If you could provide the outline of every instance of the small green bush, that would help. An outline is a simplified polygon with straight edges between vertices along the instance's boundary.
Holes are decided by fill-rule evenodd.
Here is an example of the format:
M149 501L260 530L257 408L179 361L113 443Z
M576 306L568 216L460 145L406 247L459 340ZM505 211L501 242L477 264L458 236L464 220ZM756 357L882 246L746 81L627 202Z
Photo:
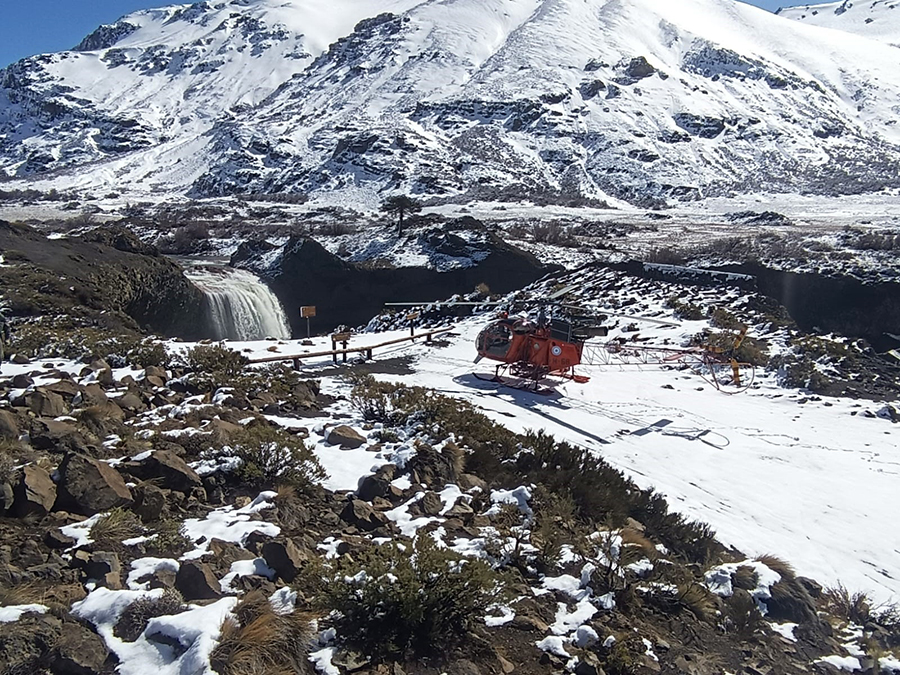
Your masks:
M239 353L220 344L199 345L189 350L186 354L187 365L196 372L211 375L219 382L225 383L239 376L248 363L248 359Z
M144 340L129 351L127 355L128 361L134 365L143 368L153 366L165 368L169 366L170 357L164 345L158 342L151 340Z
M235 473L242 482L273 488L276 484L290 485L299 489L305 489L324 479L326 475L320 463L311 450L302 439L274 426L266 424L252 424L232 435L228 445L219 451L223 454L238 457L243 464Z
M439 548L431 537L421 536L416 541L411 552L390 543L368 549L353 557L345 556L324 571L324 582L319 600L324 609L336 612L334 622L339 638L375 659L411 653L422 655L447 650L462 639L474 623L483 617L488 606L497 600L500 577L481 561L465 558L447 549Z

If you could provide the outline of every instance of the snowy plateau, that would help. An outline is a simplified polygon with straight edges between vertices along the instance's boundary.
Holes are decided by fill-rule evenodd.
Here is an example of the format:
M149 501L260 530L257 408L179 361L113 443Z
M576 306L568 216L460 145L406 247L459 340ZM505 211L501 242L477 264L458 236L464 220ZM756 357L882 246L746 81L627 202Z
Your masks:
M810 13L786 12L796 22L732 0L428 0L232 0L140 11L100 28L70 51L27 58L0 71L0 168L12 186L199 197L257 193L362 194L400 191L446 201L537 199L565 203L625 202L649 207L705 197L762 192L838 195L897 190L900 171L900 54L887 31L856 35L859 26L895 26L893 2L843 3L844 13L827 5L813 18L838 13L846 32L811 26Z

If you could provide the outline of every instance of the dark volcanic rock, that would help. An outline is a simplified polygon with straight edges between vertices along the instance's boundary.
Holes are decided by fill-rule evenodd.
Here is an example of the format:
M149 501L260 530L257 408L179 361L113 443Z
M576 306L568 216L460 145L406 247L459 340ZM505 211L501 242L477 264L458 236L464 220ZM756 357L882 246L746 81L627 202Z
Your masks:
M59 468L60 473L58 502L61 508L89 515L117 507L131 504L133 500L132 495L121 475L107 463L72 453L66 456Z
M193 469L189 467L183 459L170 449L161 449L153 452L148 458L129 469L130 473L144 480L157 479L159 487L182 492L189 492L196 487L202 487L202 481Z
M78 238L48 239L42 234L26 226L0 221L0 250L15 250L24 262L32 266L29 289L11 288L8 299L13 307L25 313L66 312L74 306L81 305L98 313L103 312L106 321L115 321L111 311L123 312L138 325L159 333L189 338L206 337L207 327L198 317L205 316L204 295L185 276L177 265L143 243L121 226L102 226ZM33 294L36 287L40 290L36 303L20 297L20 293ZM4 283L2 270L0 270L0 286ZM66 278L65 284L58 283L60 278Z
M309 554L295 545L290 539L266 542L262 547L261 554L267 563L286 583L291 583L301 570L303 564L309 560Z
M194 561L189 561L182 564L176 576L175 585L177 589L187 601L195 600L216 599L222 596L221 587L212 570L207 564Z
M370 504L357 499L353 499L347 503L340 516L342 520L364 531L370 531L388 523L389 519L382 513L376 512Z
M16 516L21 518L30 516L41 518L48 514L55 503L57 495L57 489L50 476L44 469L36 466L26 466L22 471L18 481L14 487L14 512Z
M260 255L253 253L250 246L240 248L231 259L234 265L252 269L263 277L286 308L312 304L321 308L315 322L320 330L327 330L342 324L353 326L366 323L382 309L384 303L401 297L409 301L428 301L470 291L483 282L494 292L503 293L523 287L556 268L544 266L533 256L503 241L492 233L482 230L479 222L469 218L462 225L477 232L476 244L469 243L451 232L435 229L406 235L416 238L439 259L470 256L473 264L440 271L423 267L386 269L346 263L310 238L295 237L287 242L275 268L262 267ZM305 332L305 321L290 311L289 316L295 333Z
M54 654L54 672L62 673L68 675L88 675L101 672L109 654L108 650L103 641L99 636L78 623L68 622L63 625L61 634L55 645Z

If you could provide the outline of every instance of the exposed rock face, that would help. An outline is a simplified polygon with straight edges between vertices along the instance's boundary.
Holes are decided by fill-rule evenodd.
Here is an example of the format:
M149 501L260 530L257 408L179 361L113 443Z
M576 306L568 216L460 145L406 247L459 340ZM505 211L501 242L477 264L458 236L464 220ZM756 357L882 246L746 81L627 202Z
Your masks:
M523 287L555 268L543 266L535 257L502 241L499 237L483 229L481 222L466 218L463 226L471 228L473 233L468 242L450 232L433 229L411 235L418 239L417 247L432 252L436 260L456 259L460 263L447 269L416 267L385 269L347 263L329 252L312 239L292 238L272 265L267 265L253 246L241 247L232 258L232 264L250 269L264 278L285 307L315 305L320 308L316 321L319 329L329 329L341 324L353 326L363 324L380 311L384 303L402 298L406 301L426 301L472 291L480 283L486 283L493 292L504 293ZM289 316L295 335L305 331L305 322L293 311Z
M18 424L14 415L4 410L0 410L0 438L13 439L17 438L19 434Z
M74 675L84 675L101 672L109 654L107 647L99 636L77 623L68 622L63 625L60 637L55 645L54 654L55 666L59 672Z
M261 555L269 566L287 583L291 583L300 571L303 564L309 560L309 554L299 548L290 540L284 540L266 542L261 549Z
M131 492L120 474L107 463L72 453L66 456L59 468L60 475L58 500L62 508L89 515L120 506L130 505L133 500Z
M355 526L364 531L370 531L388 523L388 518L382 513L376 512L370 504L357 499L350 500L344 509L341 513L341 519L350 524Z
M193 469L189 467L183 459L169 449L156 450L146 459L130 469L130 473L144 479L157 478L160 482L159 487L182 492L189 492L194 488L202 486L202 481Z
M203 294L186 279L178 266L141 242L124 228L105 226L82 237L50 240L30 227L0 221L0 250L14 250L34 268L29 279L7 284L4 280L7 270L0 268L0 284L11 289L9 303L23 313L36 310L46 312L64 312L77 304L98 312L119 310L140 326L162 334L198 338L206 336L206 327L196 318L203 315ZM19 295L22 284L29 284L28 293L39 287L44 288L40 307L36 308ZM58 283L60 276L68 279L64 285ZM46 405L42 397L38 406Z

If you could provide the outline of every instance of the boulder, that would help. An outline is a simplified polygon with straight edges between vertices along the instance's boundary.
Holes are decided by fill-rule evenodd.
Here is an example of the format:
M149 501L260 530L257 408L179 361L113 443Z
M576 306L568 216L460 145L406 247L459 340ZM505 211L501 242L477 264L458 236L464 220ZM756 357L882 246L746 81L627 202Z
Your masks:
M144 479L158 479L160 487L184 493L188 493L195 488L202 486L202 481L195 471L185 463L183 459L171 449L161 449L155 451L137 467L131 472Z
M85 407L95 406L105 404L108 400L106 393L100 385L95 383L91 383L82 388L81 395L81 405Z
M347 425L339 425L328 430L326 437L327 442L331 444L338 445L343 448L352 449L359 448L366 442L366 438Z
M14 500L13 505L14 514L20 518L32 517L42 518L48 514L52 509L57 497L57 489L48 472L37 466L27 466L22 469L21 474L13 489Z
M464 473L458 477L457 483L461 490L467 491L476 487L484 492L488 491L486 482L477 476L472 474Z
M26 389L34 385L34 380L29 376L21 373L14 376L12 380L12 387L15 389Z
M309 556L306 552L299 548L289 539L265 542L261 549L261 555L269 566L277 573L279 578L290 584L299 573L304 562L309 561Z
M130 505L133 501L132 494L121 475L107 463L98 461L82 455L71 453L67 454L59 468L58 500L60 508L88 515L118 507Z
M195 561L187 561L181 565L175 579L175 586L186 601L212 599L216 599L222 596L221 587L212 570L207 564Z
M159 378L164 381L168 378L166 371L164 368L157 366L147 366L144 370L145 377L155 377Z
M443 508L443 503L440 497L434 492L428 491L425 494L420 501L420 506L423 513L427 516L439 516Z
M125 411L130 412L139 412L144 410L146 406L139 396L132 392L129 392L116 399L116 403Z
M54 392L49 391L44 388L39 388L25 397L29 408L36 416L54 418L67 414L68 410L64 400L62 396Z
M0 438L14 439L18 438L19 434L18 424L15 416L11 413L4 410L0 410Z
M73 547L76 543L75 539L65 534L59 528L54 528L47 531L43 540L45 544L52 549L63 550Z
M364 531L371 531L379 527L388 523L389 519L382 513L378 512L369 504L358 499L352 499L347 504L340 514L341 519L350 524Z
M475 513L471 506L460 499L445 515L448 518L458 518L464 522L472 518Z
M364 501L372 501L377 497L387 497L390 492L391 482L394 477L396 466L392 464L386 464L378 469L374 474L362 478L359 482L357 492L357 496Z
M30 432L30 441L32 446L39 450L49 450L60 453L68 451L84 453L88 451L88 443L86 438L73 424L66 422L60 422L50 419L41 419L32 421Z
M61 634L55 645L54 654L54 672L63 673L67 675L88 675L101 672L109 655L109 651L100 637L80 624L73 622L67 622L63 624Z
M143 483L134 489L134 496L135 502L132 509L140 518L144 523L148 523L158 521L162 516L166 508L167 503L165 493L159 488L149 483Z
M84 572L88 579L95 580L101 585L112 590L118 590L122 589L121 575L121 564L117 554L109 552L98 552L91 553L84 566Z

